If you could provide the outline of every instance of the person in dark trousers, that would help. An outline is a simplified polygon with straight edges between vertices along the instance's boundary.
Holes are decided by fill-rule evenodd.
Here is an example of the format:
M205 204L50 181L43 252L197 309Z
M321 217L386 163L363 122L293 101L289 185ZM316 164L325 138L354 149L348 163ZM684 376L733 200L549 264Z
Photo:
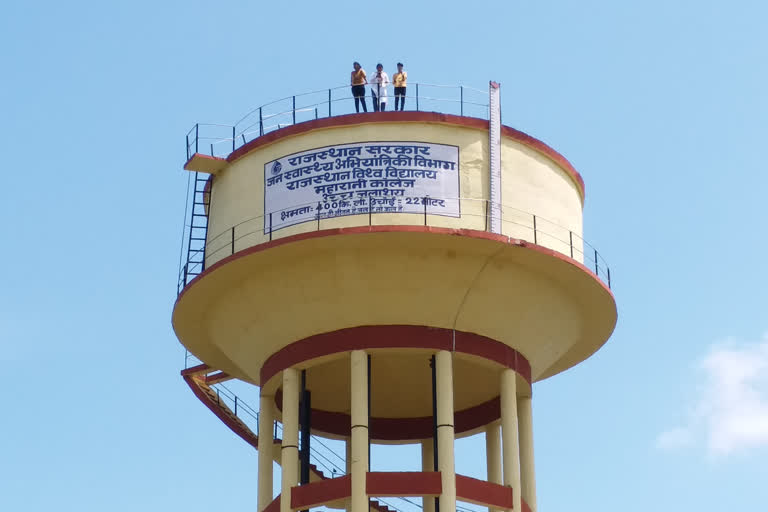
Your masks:
M403 64L398 61L397 66L398 72L393 75L392 80L394 86L395 96L395 104L394 108L396 112L399 106L400 111L404 110L407 81L407 73L403 69Z
M379 63L376 67L377 71L372 77L372 79L370 83L371 87L373 106L375 112L386 110L387 97L387 86L389 83L389 78L386 72L383 71L383 65Z
M360 103L362 103L363 112L367 112L367 108L365 98L365 86L367 83L366 73L358 62L353 62L353 70L351 73L351 89L353 97L354 97L356 112L360 112Z

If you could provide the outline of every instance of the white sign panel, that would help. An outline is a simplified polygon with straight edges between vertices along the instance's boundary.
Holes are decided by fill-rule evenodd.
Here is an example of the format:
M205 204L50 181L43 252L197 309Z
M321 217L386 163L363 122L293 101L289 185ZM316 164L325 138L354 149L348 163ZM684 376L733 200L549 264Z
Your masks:
M417 142L365 142L324 147L285 156L265 164L264 229L265 233L303 222L349 215L376 213L405 213L438 215L460 217L459 184L459 150L458 146Z

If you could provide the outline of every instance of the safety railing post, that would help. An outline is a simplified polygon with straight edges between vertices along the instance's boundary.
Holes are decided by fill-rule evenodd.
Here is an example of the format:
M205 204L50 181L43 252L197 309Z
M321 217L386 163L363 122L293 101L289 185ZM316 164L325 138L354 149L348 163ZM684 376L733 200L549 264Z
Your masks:
M264 134L263 123L262 111L262 107L259 107L259 132L260 136L263 136Z
M485 199L484 204L485 209L484 220L484 230L488 232L488 224L489 216L488 218L489 206L489 201Z
M235 150L235 148L236 134L235 128L233 125L232 130L232 152L236 151Z
M269 240L272 241L273 222L272 221L272 212L270 212L269 215Z
M190 147L189 146L189 136L187 133L186 138L186 156L188 161L190 157L189 152Z
M237 416L238 408L238 397L239 396L235 395L234 402L234 415Z
M427 226L427 203L429 196L425 196L422 200L423 201L424 209L424 226Z
M292 98L292 120L293 124L296 124L296 99L295 94Z
M212 144L211 142L210 147L210 153L213 158L214 155L213 142Z
M273 438L276 439L277 439L278 432L278 424L276 420L274 422L274 433Z
M368 198L368 204L369 222L369 226L372 226L372 196L369 195Z
M569 238L570 252L570 256L573 260L574 255L573 240L573 235L572 231L569 231Z
M460 86L460 115L462 116L464 115L463 100L464 97L463 86Z
M328 94L328 117L331 117L332 115L332 91L329 87Z
M321 230L320 229L320 220L321 204L322 203L318 202L317 209L317 231Z
M419 111L419 85L420 84L416 83L416 110Z
M599 277L598 257L598 253L596 249L594 249L595 265L595 272L598 277Z
M315 119L318 119L318 109L319 108L315 107Z
M607 276L608 286L610 290L611 288L611 280L610 269L611 268L607 267Z
M199 153L199 123L196 123L195 128L195 153Z
M537 216L533 215L533 228L534 240L534 244L537 244L538 246L537 235L537 228L536 217Z
M234 225L231 229L231 254L234 254L235 252L235 229Z

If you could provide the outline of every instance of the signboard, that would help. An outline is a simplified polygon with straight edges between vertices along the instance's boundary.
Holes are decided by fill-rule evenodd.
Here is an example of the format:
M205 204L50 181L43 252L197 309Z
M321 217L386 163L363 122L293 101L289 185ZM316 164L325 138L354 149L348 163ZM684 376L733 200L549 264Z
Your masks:
M322 147L285 156L265 164L264 233L308 221L351 215L374 213L414 213L460 217L459 184L459 150L458 146L417 142L365 142Z

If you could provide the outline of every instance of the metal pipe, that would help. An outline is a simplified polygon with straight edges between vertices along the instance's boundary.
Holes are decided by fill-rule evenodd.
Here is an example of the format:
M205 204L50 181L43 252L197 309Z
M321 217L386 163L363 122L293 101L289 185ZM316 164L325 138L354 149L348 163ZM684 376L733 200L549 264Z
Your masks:
M433 470L437 471L439 459L438 454L438 439L437 416L437 381L435 356L433 355L430 360L432 387L432 403L433 429ZM435 507L435 512L440 512L439 501L439 496L434 497Z

